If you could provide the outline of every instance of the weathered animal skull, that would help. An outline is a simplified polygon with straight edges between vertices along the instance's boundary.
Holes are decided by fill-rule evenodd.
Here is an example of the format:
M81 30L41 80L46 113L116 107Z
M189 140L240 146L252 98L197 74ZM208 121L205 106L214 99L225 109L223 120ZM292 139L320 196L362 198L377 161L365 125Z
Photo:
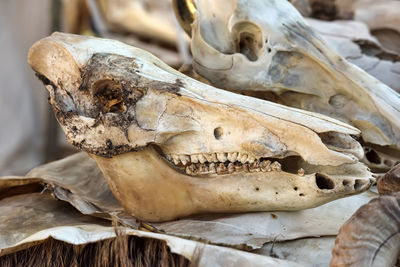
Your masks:
M400 160L400 95L390 88L342 58L321 39L305 22L297 10L287 1L268 0L264 1L250 0L219 1L197 0L193 4L190 0L174 1L182 26L191 33L191 46L193 57L193 66L196 72L208 80L217 87L240 92L266 99L270 99L286 105L329 115L355 126L362 131L362 140L370 150L369 143L378 146L377 150L389 155L385 149L390 147L397 151L396 159ZM393 166L392 159L387 161L389 165L381 166L385 158L376 163L367 161L370 166L387 169Z
M367 189L374 180L366 166L357 161L363 156L362 146L350 136L360 134L354 127L328 117L217 89L189 78L171 68L147 52L115 41L57 33L36 43L30 50L29 63L46 85L55 114L69 142L92 155L107 179L113 192L127 211L142 220L163 221L196 213L261 211L268 210L297 210L316 206L338 198L361 192Z

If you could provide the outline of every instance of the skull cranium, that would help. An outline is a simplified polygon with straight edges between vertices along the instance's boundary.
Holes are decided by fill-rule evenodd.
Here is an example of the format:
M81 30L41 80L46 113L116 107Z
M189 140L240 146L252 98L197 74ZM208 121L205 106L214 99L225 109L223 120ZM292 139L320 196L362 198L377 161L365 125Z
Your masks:
M116 41L57 33L36 43L30 50L29 63L46 85L55 114L69 142L91 154L108 180L113 192L127 211L141 219L151 221L163 221L196 213L215 212L235 212L273 210L296 210L317 206L332 200L366 190L374 180L366 166L357 161L363 156L362 146L350 136L359 134L358 129L326 116L287 107L265 101L220 90L191 79L176 71L148 53Z

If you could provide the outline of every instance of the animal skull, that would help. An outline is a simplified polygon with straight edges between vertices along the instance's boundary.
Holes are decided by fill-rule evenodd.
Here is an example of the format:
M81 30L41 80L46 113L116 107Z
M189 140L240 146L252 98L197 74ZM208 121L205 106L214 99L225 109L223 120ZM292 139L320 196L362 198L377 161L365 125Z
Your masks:
M296 210L314 207L338 198L362 192L368 188L374 180L366 166L357 161L363 157L362 146L350 136L359 134L358 129L325 116L217 89L189 78L171 68L147 52L115 41L57 33L38 42L30 50L28 61L50 93L50 102L69 142L92 155L108 181L113 192L126 210L140 219L150 221L164 221L196 213L262 211L267 210Z
M184 28L191 30L191 46L193 57L193 66L196 72L218 87L234 91L239 91L254 96L275 101L282 104L328 115L353 125L362 131L362 142L371 150L370 144L377 146L380 153L389 154L386 149L390 147L396 150L396 159L400 160L400 95L393 90L345 60L326 44L305 22L297 10L287 1L265 0L267 1L247 0L221 1L197 0L193 3L189 0L175 1L176 12ZM367 161L370 166L382 168L380 163L385 161L385 156L379 163ZM393 167L384 165L383 170Z

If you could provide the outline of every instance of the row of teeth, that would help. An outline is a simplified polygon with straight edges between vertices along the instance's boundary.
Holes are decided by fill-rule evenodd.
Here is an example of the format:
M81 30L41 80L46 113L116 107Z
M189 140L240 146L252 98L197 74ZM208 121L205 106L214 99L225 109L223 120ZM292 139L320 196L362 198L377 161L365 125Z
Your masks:
M200 163L213 162L215 163L220 162L224 162L228 161L232 163L237 161L243 164L248 163L254 163L256 160L256 158L243 153L237 152L230 153L215 153L205 154L183 155L175 155L177 154L166 155L166 158L171 161L176 165L180 164L185 165L188 163Z
M222 174L229 174L234 172L238 172L242 171L247 172L264 172L277 171L281 171L281 167L280 163L276 161L272 163L268 160L261 161L256 160L252 163L247 163L243 164L240 162L236 162L234 163L230 162L229 164L219 163L193 163L187 166L185 170L187 175L196 175L217 174L221 175Z

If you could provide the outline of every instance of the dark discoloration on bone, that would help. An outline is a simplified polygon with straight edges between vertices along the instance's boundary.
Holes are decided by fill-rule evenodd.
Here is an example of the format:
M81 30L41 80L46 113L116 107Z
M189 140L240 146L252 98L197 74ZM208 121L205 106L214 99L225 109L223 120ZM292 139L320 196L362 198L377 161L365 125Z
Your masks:
M178 78L175 83L170 83L152 80L140 75L134 59L107 53L99 53L94 55L81 70L82 84L77 88L65 88L61 82L56 85L52 83L43 75L37 74L38 78L48 87L53 108L57 119L64 129L68 140L76 147L89 153L107 157L142 149L148 144L140 147L130 143L127 129L133 125L140 128L135 117L135 105L149 90L153 90L180 96L180 88L185 84ZM87 139L79 139L78 136L84 136L89 132L104 135L105 141L101 146L97 143L93 144ZM125 135L126 142L116 141L113 134L108 139L104 129L113 129ZM91 126L84 123L79 124L80 117L95 119Z

